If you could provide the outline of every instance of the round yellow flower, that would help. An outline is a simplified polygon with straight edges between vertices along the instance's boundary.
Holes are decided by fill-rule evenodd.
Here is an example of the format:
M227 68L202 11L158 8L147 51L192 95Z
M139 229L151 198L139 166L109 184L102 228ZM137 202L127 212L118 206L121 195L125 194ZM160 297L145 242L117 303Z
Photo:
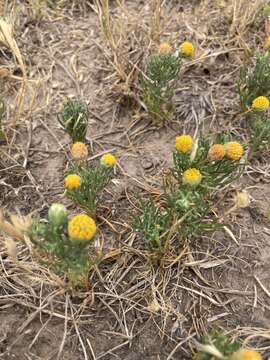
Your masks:
M269 35L266 41L266 45L269 49L270 47L270 37Z
M184 153L186 153L192 149L193 144L193 140L191 136L189 135L179 135L181 136L177 136L175 140L175 147L177 151Z
M92 239L95 234L97 229L95 221L92 218L85 214L80 214L75 216L69 221L68 226L68 233L69 237L73 240L80 241L88 241Z
M79 175L73 174L69 174L71 175L66 176L64 181L65 183L65 188L69 190L73 190L79 188L81 184L81 177Z
M252 103L252 107L254 110L258 110L263 111L268 109L269 107L269 100L264 96L260 96L256 98L255 98Z
M180 52L184 55L189 57L193 57L195 52L195 50L194 45L190 42L187 41L183 42L180 46Z
M194 168L188 168L183 174L183 182L184 184L188 184L193 186L197 185L201 182L202 178L202 174L201 173L198 169Z
M101 164L109 167L112 167L116 165L117 161L115 156L109 153L105 154L104 154L101 159Z
M172 48L170 44L166 42L164 42L160 44L159 47L159 52L162 54L170 54L172 52Z
M237 351L232 355L232 360L262 360L262 358L260 354L257 352L258 351L245 349L241 349Z
M77 142L73 144L71 150L72 157L77 160L82 160L86 159L88 155L88 151L87 147L84 143L80 142Z
M225 144L226 156L231 160L240 160L242 157L244 153L244 149L242 145L238 142L229 142Z
M226 151L224 145L220 144L215 144L211 146L208 153L208 158L210 161L214 161L221 160L225 157Z

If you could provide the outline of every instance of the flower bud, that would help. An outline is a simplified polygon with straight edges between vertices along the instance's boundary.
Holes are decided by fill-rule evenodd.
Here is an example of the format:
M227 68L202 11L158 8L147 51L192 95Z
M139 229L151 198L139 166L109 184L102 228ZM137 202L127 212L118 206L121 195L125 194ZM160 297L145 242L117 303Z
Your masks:
M53 203L49 209L48 214L48 218L50 223L55 226L62 226L67 220L67 211L64 205L57 203Z

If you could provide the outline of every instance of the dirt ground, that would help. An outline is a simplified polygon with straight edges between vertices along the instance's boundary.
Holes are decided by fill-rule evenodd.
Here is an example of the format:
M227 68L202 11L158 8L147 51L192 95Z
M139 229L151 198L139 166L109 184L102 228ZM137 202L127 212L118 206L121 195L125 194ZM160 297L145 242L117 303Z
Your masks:
M22 72L7 47L0 46L0 66L7 67L14 77L0 77L0 96L7 102L7 115L4 123L9 141L0 145L0 208L25 214L33 211L41 216L46 216L49 205L54 202L64 202L71 213L77 210L63 195L63 177L70 160L70 140L56 119L67 97L80 97L88 103L91 115L87 135L90 157L94 161L107 151L115 153L119 161L115 177L104 197L104 201L99 213L100 242L104 242L104 253L116 252L90 274L89 291L75 292L62 290L60 279L35 261L25 244L17 244L20 266L8 258L3 240L0 251L1 270L0 279L0 358L5 360L96 359L154 360L192 359L193 341L214 328L223 329L235 338L245 340L248 345L258 347L266 360L270 356L270 227L265 215L270 205L270 181L269 152L251 161L240 180L218 197L217 214L229 224L234 236L221 232L195 239L192 243L179 245L178 254L168 260L158 269L150 262L141 239L131 232L129 224L130 213L134 207L136 193L156 194L160 192L161 175L171 164L175 135L185 132L195 136L199 128L215 132L230 131L239 141L246 141L245 119L240 117L236 85L239 68L243 61L250 61L246 49L253 53L263 42L268 19L260 15L250 19L245 28L241 17L232 19L231 8L222 1L168 1L163 10L161 39L167 39L176 46L185 39L191 39L197 46L196 59L183 67L175 94L176 114L173 122L161 128L154 125L139 106L126 96L123 82L119 81L111 63L112 59L110 49L103 37L95 7L83 0L79 6L69 4L60 10L47 7L35 12L28 2L18 1L19 9L15 37L25 62L28 82L24 108L16 127L11 126L21 82ZM126 1L127 13L124 18L136 28L130 35L130 53L142 43L151 8L147 0ZM225 215L232 205L233 194L241 190L247 190L253 200L248 208ZM134 56L141 66L144 52L150 50L138 49ZM123 16L114 1L112 5L112 16Z

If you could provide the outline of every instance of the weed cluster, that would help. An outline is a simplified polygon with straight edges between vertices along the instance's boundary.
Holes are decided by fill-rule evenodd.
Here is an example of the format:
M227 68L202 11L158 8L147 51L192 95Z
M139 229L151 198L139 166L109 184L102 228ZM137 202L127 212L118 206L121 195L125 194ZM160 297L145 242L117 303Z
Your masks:
M226 137L219 137L213 145L209 136L200 136L198 140L194 142L190 135L181 135L176 138L176 150L173 155L174 166L164 178L163 194L159 202L150 201L141 203L141 214L135 215L134 226L135 231L141 234L150 249L160 251L169 246L170 241L176 237L182 240L201 234L206 231L211 231L223 227L217 220L211 218L211 211L213 207L213 196L216 192L236 179L243 172L244 164L240 161L244 154L244 148L240 143L232 141L226 141Z
M216 359L231 360L247 360L245 359L254 360L262 360L261 355L257 351L250 349L243 348L239 342L230 340L227 336L220 332L212 332L211 334L206 336L202 339L202 343L197 345L199 351L198 351L194 357L194 360L212 360Z
M94 166L87 163L86 158L88 152L85 144L77 142L78 143L73 144L72 149L73 158L77 160L77 164L69 170L65 178L65 194L74 201L75 204L80 206L92 216L96 216L96 210L101 193L112 178L113 173L113 169L116 164L116 159L113 154L108 153L103 155L98 165Z
M241 109L247 114L247 122L250 134L250 146L251 150L250 157L255 154L265 149L269 149L270 145L270 117L268 111L269 107L270 85L270 36L267 40L267 50L263 53L258 53L255 59L255 64L253 68L249 69L245 66L241 68L239 81L238 82L238 89L240 100Z
M34 222L29 232L29 236L32 242L41 252L43 260L56 271L66 273L72 285L75 286L87 283L87 274L92 265L96 263L97 259L90 259L86 250L94 236L96 232L96 225L94 220L90 217L84 214L75 215L72 219L68 220L66 208L61 204L52 204L49 210L47 221L42 220Z
M182 59L185 57L192 57L194 54L194 48L192 44L188 42L186 42L181 45L179 50L174 53L172 51L171 45L167 43L160 44L159 53L152 55L147 61L147 65L145 73L141 79L141 83L143 94L143 100L149 112L155 121L162 122L171 119L174 112L174 108L172 100L174 93L174 84L181 68Z
M87 107L82 101L76 100L68 99L64 106L63 111L58 117L59 122L70 136L73 142L80 141L85 142L86 133L87 129L89 115Z

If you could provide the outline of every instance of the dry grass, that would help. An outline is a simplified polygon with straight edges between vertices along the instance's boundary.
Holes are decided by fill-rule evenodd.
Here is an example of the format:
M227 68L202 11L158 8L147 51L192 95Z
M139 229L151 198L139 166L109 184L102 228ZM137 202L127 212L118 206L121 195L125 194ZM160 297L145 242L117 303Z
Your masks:
M74 358L90 359L123 358L133 347L138 356L144 333L150 343L157 333L163 345L155 344L160 353L152 356L161 359L189 359L196 339L213 327L221 328L235 338L245 339L246 343L256 347L269 356L269 329L259 317L267 316L269 309L269 288L264 267L259 263L253 263L250 253L259 261L263 245L260 240L263 235L269 236L268 226L254 222L247 211L226 214L226 209L230 209L232 189L225 189L217 200L216 214L232 225L231 235L217 234L179 245L174 238L174 247L161 259L146 251L143 242L131 230L127 214L135 205L134 191L146 197L160 195L161 174L168 165L169 144L164 155L164 147L173 140L175 134L185 131L195 135L202 129L228 130L244 142L247 136L239 111L235 90L235 80L243 55L243 50L255 48L264 37L261 25L265 21L258 12L266 5L266 1L245 2L241 1L220 2L204 1L196 7L188 2L181 14L178 2L172 4L158 0L138 6L128 2L118 1L113 6L107 0L96 0L93 5L86 1L79 5L74 2L66 9L50 9L46 14L34 8L42 3L33 1L32 14L41 21L28 30L32 37L37 31L40 51L33 65L26 61L28 46L6 23L0 23L2 40L13 55L8 64L10 69L18 63L23 76L9 74L5 79L3 95L9 96L12 88L16 118L7 113L7 122L26 119L26 126L13 133L12 146L1 146L1 168L3 193L2 206L15 209L5 199L13 199L20 204L20 195L25 195L24 204L29 203L29 211L43 212L52 201L62 201L62 175L69 157L68 151L69 141L55 124L55 116L67 96L80 96L89 100L92 113L91 132L88 140L93 160L106 150L117 151L120 161L117 180L107 195L110 200L105 204L99 219L100 227L99 245L103 248L104 260L89 276L90 291L75 291L69 288L64 278L56 275L46 266L38 263L25 243L16 242L16 256L8 257L4 241L7 236L1 235L1 289L0 302L3 309L23 308L28 314L17 329L17 335L1 355L6 356L7 352L27 337L27 331L35 324L40 325L24 351L30 354L43 338L45 331L57 322L61 324L61 338L47 358L67 359L66 349L74 349ZM175 97L177 108L175 121L165 129L157 129L146 121L137 81L146 57L162 39L169 39L175 47L185 38L194 40L197 46L197 58L184 66ZM259 177L263 184L270 179L270 170L267 161L256 161L248 166L243 182L235 185L233 192L244 187L255 191ZM107 346L100 347L96 342L95 333L107 337ZM154 164L151 172L141 161L144 157ZM55 160L55 154L59 156L52 166L42 171L43 164ZM131 105L123 101L127 96L136 101ZM102 24L101 30L91 35L97 24ZM90 25L88 16L98 17ZM10 253L14 253L14 244L10 244ZM104 326L101 332L98 326L101 321ZM90 6L96 14L89 15ZM38 164L40 174L32 164ZM46 171L42 182L38 179ZM13 183L14 177L22 182ZM252 317L257 320L246 324ZM29 106L23 108L24 99ZM47 181L50 171L54 175ZM42 148L44 138L48 143ZM76 46L70 50L73 41ZM135 173L134 169L144 169Z

